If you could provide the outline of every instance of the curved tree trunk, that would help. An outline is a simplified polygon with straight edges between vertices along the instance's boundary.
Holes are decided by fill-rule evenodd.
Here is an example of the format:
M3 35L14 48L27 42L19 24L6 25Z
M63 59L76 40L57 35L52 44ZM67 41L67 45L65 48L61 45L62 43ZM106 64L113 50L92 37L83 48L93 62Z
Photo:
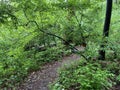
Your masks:
M109 36L109 30L111 18L112 8L112 0L107 0L106 12L106 16L104 25L103 36L103 41L101 47L102 51L101 49L99 53L100 57L99 55L99 60L105 60L105 50L102 49L104 49L107 42L105 39L105 38Z

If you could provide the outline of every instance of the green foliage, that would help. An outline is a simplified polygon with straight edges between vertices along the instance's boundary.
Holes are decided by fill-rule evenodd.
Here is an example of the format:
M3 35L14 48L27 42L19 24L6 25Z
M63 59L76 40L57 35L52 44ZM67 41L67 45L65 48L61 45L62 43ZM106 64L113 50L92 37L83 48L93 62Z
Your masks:
M104 19L105 9L105 0L0 0L0 89L12 87L26 77L31 71L39 69L41 65L55 60L59 60L62 56L70 53L70 51L65 49L64 43L61 38L65 40L73 45L79 45L84 43L88 44L83 54L89 59L98 57L98 50L100 45L102 33ZM65 77L65 80L58 82L53 89L57 90L70 87L74 83L76 83L76 87L80 88L103 88L102 82L106 83L104 87L109 87L109 82L105 79L112 75L105 70L102 71L101 67L95 66L92 64L87 64L85 67L81 64L74 67L70 66L71 67L66 69L69 71L64 70L61 74L61 81ZM106 58L116 62L120 60L120 56L119 23L120 25L119 18L120 14L119 13L119 5L115 4L113 8L113 13L110 34L110 36L108 40L108 44L105 49L107 51ZM116 70L119 70L117 66L112 64L107 70L113 70L114 75ZM88 81L91 79L86 75L90 75L93 81ZM65 88L63 87L63 83L67 83ZM49 46L54 43L57 46ZM69 73L71 75L70 77L66 77ZM41 50L40 47L44 47L44 50ZM82 71L86 73L84 76L82 73ZM97 83L97 87L92 84ZM76 77L74 78L70 80L71 77ZM77 81L72 80L77 78ZM96 68L98 70L94 73ZM81 76L78 75L80 72ZM115 54L115 57L112 55ZM72 75L70 73L74 73ZM82 80L85 79L86 81ZM102 76L100 76L103 75L103 79Z
M120 83L120 76L119 74L116 78L119 83Z
M103 70L100 65L100 64L95 63L91 64L93 63L89 63L86 61L80 60L79 62L77 61L69 65L69 64L65 66L61 69L60 69L59 73L59 77L57 82L55 82L55 83L51 89L52 90L68 90L72 89L77 90L107 90L105 89L109 90L110 87L112 87L113 83L110 78L113 78L114 75L108 71L107 70ZM60 88L62 89L59 89Z
M88 42L87 45L86 49L85 47L85 52L84 53L87 58L89 58L89 59L98 57L99 53L98 54L99 46L97 43L92 42Z
M61 59L62 55L64 55L64 51L65 52L62 45L61 47L59 46L57 47L49 48L46 50L45 51L36 53L35 57L36 61L40 63L44 63L51 62L52 61Z

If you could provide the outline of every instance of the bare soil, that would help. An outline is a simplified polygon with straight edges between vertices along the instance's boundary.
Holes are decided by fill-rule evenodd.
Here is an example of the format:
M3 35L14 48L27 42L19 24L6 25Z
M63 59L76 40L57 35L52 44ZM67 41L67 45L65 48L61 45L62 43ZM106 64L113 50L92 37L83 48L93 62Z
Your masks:
M75 60L79 60L80 58L80 56L74 54L70 54L72 55L64 57L63 58L62 60L49 63L42 67L43 68L38 71L34 72L32 72L28 77L26 81L25 79L25 82L21 85L20 86L17 90L49 90L48 87L49 84L55 81L56 78L57 80L58 75L57 71L59 67L60 68L63 64L68 64L73 61Z

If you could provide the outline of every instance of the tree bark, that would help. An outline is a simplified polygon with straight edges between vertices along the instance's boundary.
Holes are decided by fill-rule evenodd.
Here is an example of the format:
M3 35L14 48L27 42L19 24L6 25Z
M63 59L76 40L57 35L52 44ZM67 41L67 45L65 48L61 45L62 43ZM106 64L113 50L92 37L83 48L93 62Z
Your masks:
M103 38L102 45L100 46L102 50L100 50L99 55L99 60L105 60L105 50L104 49L107 42L105 39L105 38L109 36L109 30L111 18L112 8L112 0L107 0L106 13L105 21L104 25L103 34Z

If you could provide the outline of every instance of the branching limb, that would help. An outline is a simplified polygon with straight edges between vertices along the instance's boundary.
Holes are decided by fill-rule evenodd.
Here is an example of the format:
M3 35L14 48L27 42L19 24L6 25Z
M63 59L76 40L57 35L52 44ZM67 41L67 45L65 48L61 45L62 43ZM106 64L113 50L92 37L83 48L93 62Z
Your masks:
M68 44L71 48L72 49L74 49L78 54L80 52L77 48L72 45L67 41L65 40L61 37L56 35L49 32L47 32L43 30L40 28L39 27L38 23L35 21L29 21L26 25L26 26L30 24L28 23L34 23L36 25L37 29L44 33L48 35L53 36L63 41ZM81 56L87 60L86 56L85 56L82 54L80 54Z

